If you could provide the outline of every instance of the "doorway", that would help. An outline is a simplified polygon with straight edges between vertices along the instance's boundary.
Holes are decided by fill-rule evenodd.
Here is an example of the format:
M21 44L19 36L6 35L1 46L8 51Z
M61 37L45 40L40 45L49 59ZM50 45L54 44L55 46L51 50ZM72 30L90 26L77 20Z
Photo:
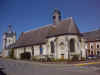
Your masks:
M20 57L21 55L21 59L26 60L30 60L31 58L31 53L29 52L23 52L25 53L21 53Z
M64 54L61 54L61 59L64 59Z

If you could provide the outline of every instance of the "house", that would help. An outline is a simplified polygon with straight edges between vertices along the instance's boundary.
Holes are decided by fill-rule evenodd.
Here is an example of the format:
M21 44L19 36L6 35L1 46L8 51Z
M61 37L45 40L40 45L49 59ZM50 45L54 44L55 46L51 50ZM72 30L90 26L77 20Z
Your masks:
M83 33L83 36L85 40L86 45L85 43L85 45L86 55L89 56L100 56L100 29L98 29L88 32Z
M66 19L62 20L61 17L61 12L57 9L55 9L53 13L52 20L53 20L53 24L49 24L39 28L31 30L26 32L22 32L19 38L13 46L14 47L10 47L14 50L14 56L17 60L18 59L22 58L22 54L28 52L29 52L31 57L34 56L41 56L45 55L50 56L56 59L72 59L74 54L79 56L79 59L84 58L86 57L85 52L86 54L85 49L85 47L84 40L77 26L72 17L70 17Z

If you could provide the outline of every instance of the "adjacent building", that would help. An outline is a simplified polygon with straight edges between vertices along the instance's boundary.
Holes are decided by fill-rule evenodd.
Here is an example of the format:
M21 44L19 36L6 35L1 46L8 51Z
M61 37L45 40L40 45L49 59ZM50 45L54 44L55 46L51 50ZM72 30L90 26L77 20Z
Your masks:
M13 25L8 25L8 32L4 32L3 34L2 41L2 56L4 57L8 57L9 55L9 51L11 50L8 49L8 45L9 46L15 43L16 41L16 32L13 31L12 26Z
M100 56L100 29L96 29L96 30L88 32L83 33L83 34L85 41L85 45L86 55L89 56L93 56L91 57L96 56L98 56L96 57Z

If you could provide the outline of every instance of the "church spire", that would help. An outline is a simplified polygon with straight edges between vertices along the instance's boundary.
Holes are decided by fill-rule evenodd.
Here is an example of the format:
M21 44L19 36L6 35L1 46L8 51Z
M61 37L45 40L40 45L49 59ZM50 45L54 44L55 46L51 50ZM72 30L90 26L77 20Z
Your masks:
M55 8L53 13L53 17L51 18L53 18L53 22L56 26L57 23L58 25L61 20L61 12L56 8Z

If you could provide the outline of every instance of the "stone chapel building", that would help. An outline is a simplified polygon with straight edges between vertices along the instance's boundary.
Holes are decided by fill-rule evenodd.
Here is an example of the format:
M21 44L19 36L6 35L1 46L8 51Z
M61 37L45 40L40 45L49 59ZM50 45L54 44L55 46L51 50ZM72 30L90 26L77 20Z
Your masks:
M53 18L53 24L49 24L39 28L31 30L31 31L26 32L22 32L19 38L13 46L12 48L14 49L14 54L15 58L19 59L21 58L21 54L25 52L29 52L31 55L32 56L39 56L46 55L51 56L56 59L70 59L74 56L72 55L79 55L79 59L84 58L86 57L85 52L86 54L85 49L84 40L80 33L80 32L77 26L72 17L70 17L66 19L62 20L61 17L61 12L57 9L55 9L53 13L52 20Z

